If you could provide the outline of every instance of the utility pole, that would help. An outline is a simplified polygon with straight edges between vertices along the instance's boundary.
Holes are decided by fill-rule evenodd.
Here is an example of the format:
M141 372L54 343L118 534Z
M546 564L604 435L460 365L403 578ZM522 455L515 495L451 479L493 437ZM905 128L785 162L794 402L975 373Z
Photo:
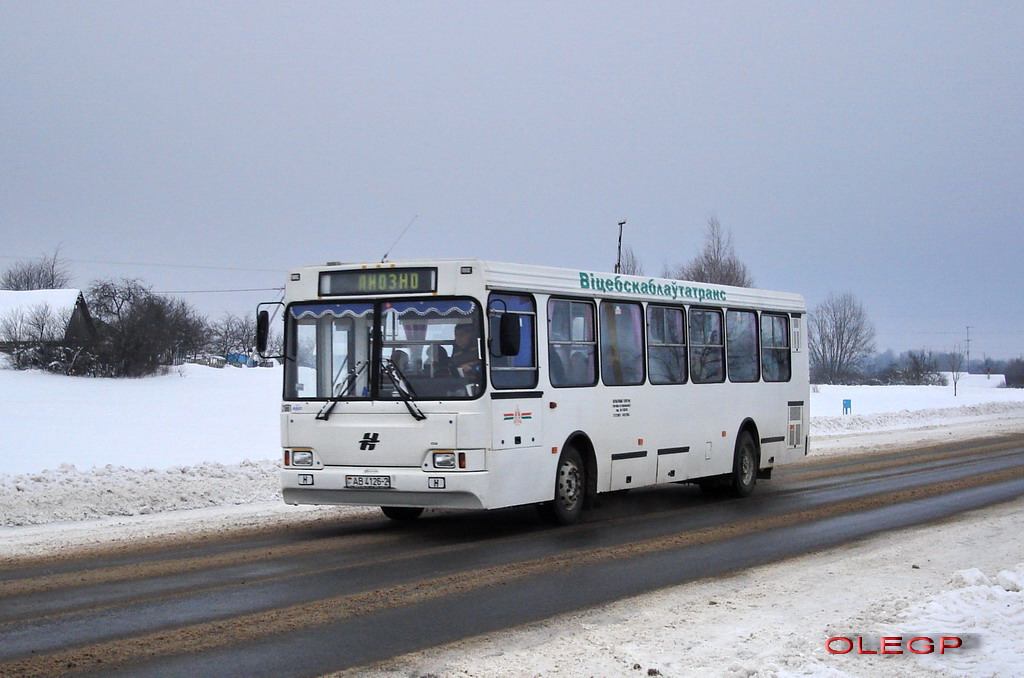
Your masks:
M622 240L623 228L627 221L624 220L618 223L619 229L618 242L618 246L617 259L615 267L615 274L621 273L621 262Z
M966 372L970 375L970 343L971 341L970 336L970 332L971 326L966 326L967 333L966 344Z

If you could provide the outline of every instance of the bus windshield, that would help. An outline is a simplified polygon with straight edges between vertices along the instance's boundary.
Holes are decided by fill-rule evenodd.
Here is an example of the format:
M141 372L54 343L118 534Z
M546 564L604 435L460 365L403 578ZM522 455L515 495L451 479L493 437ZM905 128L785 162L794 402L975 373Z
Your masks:
M426 300L383 300L371 302L331 303L318 302L292 304L286 318L286 356L285 399L374 399L379 400L418 399L465 399L479 397L484 387L480 308L473 299L432 299Z

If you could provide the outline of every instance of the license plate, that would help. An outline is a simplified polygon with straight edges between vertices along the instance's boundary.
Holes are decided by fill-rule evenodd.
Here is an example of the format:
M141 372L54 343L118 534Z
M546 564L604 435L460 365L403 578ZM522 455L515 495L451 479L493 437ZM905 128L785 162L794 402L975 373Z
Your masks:
M298 484L301 486L310 486L314 485L314 478L312 474L298 474Z
M346 488L359 489L363 488L376 489L391 489L391 476L367 475L347 475L345 478L345 484Z

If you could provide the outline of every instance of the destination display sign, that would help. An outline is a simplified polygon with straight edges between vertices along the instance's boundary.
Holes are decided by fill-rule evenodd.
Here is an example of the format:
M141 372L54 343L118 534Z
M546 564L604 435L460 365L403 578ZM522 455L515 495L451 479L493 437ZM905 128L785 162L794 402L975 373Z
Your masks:
M437 284L437 268L424 268L403 268L329 271L320 273L319 290L320 296L344 296L390 294L429 293L436 292Z

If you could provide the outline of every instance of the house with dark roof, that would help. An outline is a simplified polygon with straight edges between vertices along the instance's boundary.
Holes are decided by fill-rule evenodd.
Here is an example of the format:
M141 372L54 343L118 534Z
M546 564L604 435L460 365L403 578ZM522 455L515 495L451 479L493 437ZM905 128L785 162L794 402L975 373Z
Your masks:
M14 291L0 290L0 350L12 350L22 344L42 341L55 344L76 345L86 344L96 339L96 328L81 290L75 289L53 289L49 290Z

